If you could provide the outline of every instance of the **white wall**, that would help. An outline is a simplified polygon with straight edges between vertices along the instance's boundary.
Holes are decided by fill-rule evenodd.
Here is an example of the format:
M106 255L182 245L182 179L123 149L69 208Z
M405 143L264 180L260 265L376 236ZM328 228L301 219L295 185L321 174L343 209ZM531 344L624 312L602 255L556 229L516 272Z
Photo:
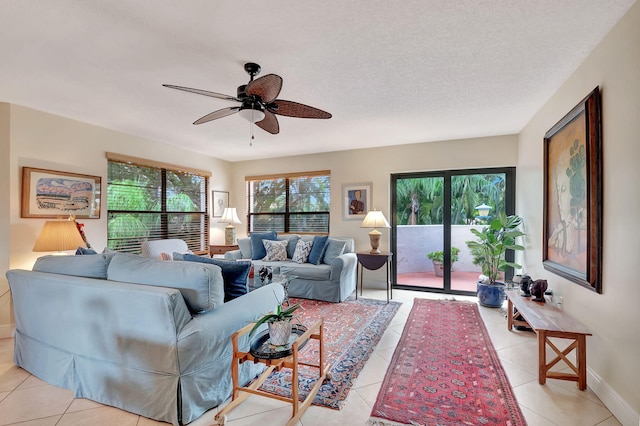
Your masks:
M107 167L106 152L112 152L210 171L212 172L211 189L227 188L230 163L164 144L159 143L22 107L11 104L11 132L10 175L12 182L10 190L10 221L11 225L10 246L10 268L30 268L39 254L30 251L45 219L20 218L21 169L25 166L102 176L102 210L100 219L82 219L88 240L100 252L106 245L106 228L107 220L106 209ZM212 241L223 237L223 224L212 223Z
M377 148L339 151L338 152L233 163L231 196L234 200L243 199L245 176L316 170L331 170L331 214L330 233L335 236L350 236L356 238L356 251L370 250L368 233L369 229L360 228L361 220L343 220L342 185L351 183L372 182L372 193L371 203L373 208L383 211L386 218L390 221L390 177L392 173L487 167L515 166L517 160L517 135L423 143ZM384 267L377 271L367 271L367 279L376 281L380 287L384 281ZM381 230L383 234L380 245L380 250L389 251L389 231ZM236 204L240 218L246 217L246 205ZM246 236L246 224L236 226L239 236Z
M638 219L640 212L640 168L637 163L640 156L640 3L636 3L580 67L525 127L519 136L518 193L517 211L524 216L527 235L527 246L524 254L525 268L533 277L547 279L555 294L563 296L565 310L587 325L594 334L588 338L587 360L589 371L589 385L623 424L637 424L640 408L640 333L636 327L640 322L640 288L635 267L640 257L640 232L638 228ZM548 130L596 87L600 87L602 96L603 126L604 211L603 218L603 294L598 294L544 270L542 264L542 252L543 136Z

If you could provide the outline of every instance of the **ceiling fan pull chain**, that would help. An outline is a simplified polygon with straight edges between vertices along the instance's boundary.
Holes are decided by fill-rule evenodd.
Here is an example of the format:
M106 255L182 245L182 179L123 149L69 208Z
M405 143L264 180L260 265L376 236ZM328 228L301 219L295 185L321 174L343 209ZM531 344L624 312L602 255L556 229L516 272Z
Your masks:
M250 142L250 147L254 146L253 145L253 140L255 139L254 134L254 111L252 107L251 114L252 118L250 121L250 137L251 135Z

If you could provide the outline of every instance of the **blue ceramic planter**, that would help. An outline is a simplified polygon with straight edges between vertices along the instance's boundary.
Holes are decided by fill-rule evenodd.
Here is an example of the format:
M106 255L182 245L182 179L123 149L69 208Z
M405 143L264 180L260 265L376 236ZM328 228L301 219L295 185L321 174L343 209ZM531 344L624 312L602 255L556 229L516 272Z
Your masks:
M477 286L477 296L479 300L480 305L486 307L496 308L501 307L504 300L505 300L506 296L504 292L505 284L497 282L493 285L486 284L478 281Z

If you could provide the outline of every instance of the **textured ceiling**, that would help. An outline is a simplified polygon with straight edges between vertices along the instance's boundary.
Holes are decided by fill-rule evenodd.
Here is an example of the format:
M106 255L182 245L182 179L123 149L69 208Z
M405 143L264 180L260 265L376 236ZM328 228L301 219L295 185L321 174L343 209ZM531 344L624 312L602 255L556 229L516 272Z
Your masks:
M411 0L403 1L339 0L312 1L291 0L251 1L84 0L3 0L0 4L0 101L21 105L123 132L168 143L231 161L400 144L517 133L562 84L636 0ZM197 126L190 124L207 113L236 103L163 88L163 83L187 86L235 96L236 87L249 81L242 64L250 61L260 63L263 74L276 73L285 79L279 98L304 103L333 113L330 121L279 117L280 134L274 136L256 128L253 146L249 146L250 125L237 114Z

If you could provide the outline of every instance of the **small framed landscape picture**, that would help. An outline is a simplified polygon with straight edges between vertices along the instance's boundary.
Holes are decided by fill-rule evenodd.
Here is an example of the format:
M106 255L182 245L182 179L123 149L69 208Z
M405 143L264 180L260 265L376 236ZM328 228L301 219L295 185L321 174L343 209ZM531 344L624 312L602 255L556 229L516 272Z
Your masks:
M342 188L343 196L343 219L348 220L363 220L370 208L371 204L371 198L372 184L368 182L366 183L344 184Z
M221 191L212 191L212 205L213 217L222 217L225 208L229 207L229 192Z
M27 167L23 167L22 182L22 193L21 218L50 218L74 216L78 218L100 219L101 177Z

